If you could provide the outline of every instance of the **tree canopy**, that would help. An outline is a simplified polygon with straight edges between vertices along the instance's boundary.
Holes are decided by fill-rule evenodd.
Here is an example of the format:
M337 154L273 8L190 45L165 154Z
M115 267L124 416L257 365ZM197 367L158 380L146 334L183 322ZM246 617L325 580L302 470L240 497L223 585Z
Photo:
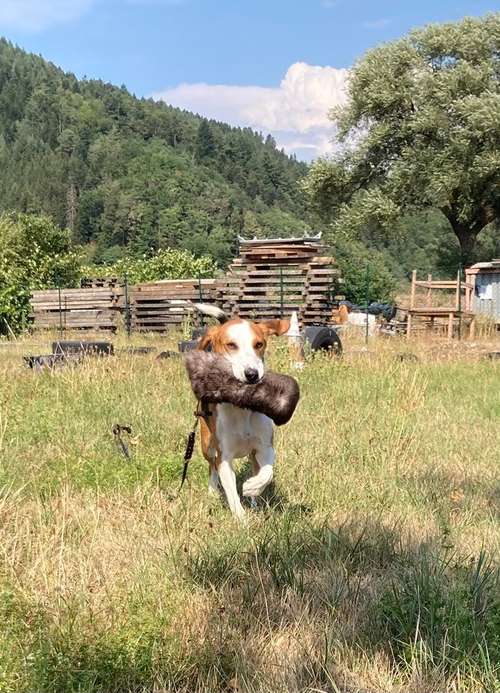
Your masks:
M88 246L96 262L113 261L127 255L142 256L168 247L186 249L198 255L209 253L223 266L232 258L236 250L237 235L279 235L282 226L297 234L310 229L311 218L298 182L307 172L307 166L279 150L272 139L246 128L235 128L147 99L137 99L126 90L95 80L79 80L37 56L26 53L0 38L0 209L49 214L59 226L70 228L74 241Z
M470 259L478 234L490 224L498 225L500 215L500 13L476 19L468 18L456 23L433 25L412 32L406 37L371 50L354 67L349 78L347 104L332 113L340 148L332 158L318 161L312 168L305 186L314 205L332 221L334 232L358 233L374 227L392 230L400 217L423 210L440 210L459 241L463 261Z

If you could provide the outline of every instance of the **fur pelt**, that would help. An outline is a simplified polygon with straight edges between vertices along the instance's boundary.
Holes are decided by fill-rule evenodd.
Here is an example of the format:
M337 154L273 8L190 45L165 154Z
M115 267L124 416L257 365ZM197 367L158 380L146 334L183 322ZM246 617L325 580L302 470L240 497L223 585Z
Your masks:
M299 400L300 393L297 381L289 376L267 371L262 379L256 384L243 383L234 376L231 366L226 359L213 353L196 350L185 353L185 362L192 389L197 399L205 403L229 403L238 407L263 413L273 420L277 426L285 424L291 419Z

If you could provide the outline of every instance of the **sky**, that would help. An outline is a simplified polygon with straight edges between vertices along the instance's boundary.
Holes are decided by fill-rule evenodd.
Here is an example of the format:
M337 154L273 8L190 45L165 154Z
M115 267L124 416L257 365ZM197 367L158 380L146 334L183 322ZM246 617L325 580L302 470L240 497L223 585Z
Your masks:
M306 0L0 0L0 34L27 50L38 54L80 77L99 78L118 85L124 85L136 95L156 98L203 115L272 134L280 147L306 161L327 154L332 150L333 127L327 111L345 100L345 82L349 68L368 48L397 38L413 28L433 22L454 21L468 15L476 16L500 9L500 0Z

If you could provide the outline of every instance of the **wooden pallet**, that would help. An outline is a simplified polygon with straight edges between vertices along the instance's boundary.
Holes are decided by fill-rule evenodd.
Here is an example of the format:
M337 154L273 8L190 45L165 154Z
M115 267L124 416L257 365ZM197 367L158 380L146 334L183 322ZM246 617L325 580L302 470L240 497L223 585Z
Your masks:
M187 318L193 316L193 312L188 305L181 305L185 302L195 303L200 302L212 304L216 302L217 288L216 279L187 279L185 280L170 280L140 284L132 288L130 295L131 315L131 326L134 331L166 331L174 327L180 327Z
M115 330L120 322L120 316L123 309L123 293L120 287L107 286L84 289L71 289L34 291L31 298L31 317L34 327L40 329L48 329L62 326L66 329L102 329Z
M316 323L320 319L325 322L330 321L332 310L332 295L338 295L339 270L335 267L333 258L321 255L321 248L313 245L308 246L292 244L287 246L283 242L275 246L271 242L262 247L243 248L241 257L235 260L231 266L232 284L228 284L224 302L224 308L229 307L242 317L259 318L279 317L297 311L302 324Z

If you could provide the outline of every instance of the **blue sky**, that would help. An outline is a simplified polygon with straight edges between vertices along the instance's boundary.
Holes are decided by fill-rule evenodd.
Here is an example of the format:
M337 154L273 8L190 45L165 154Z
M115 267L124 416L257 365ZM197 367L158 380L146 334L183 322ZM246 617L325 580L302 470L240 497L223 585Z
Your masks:
M214 117L272 132L280 144L306 158L311 158L327 148L329 135L326 114L329 106L342 101L346 70L364 51L380 42L391 40L413 28L430 22L456 20L466 15L479 15L500 9L500 0L288 0L0 0L0 33L27 50L38 53L79 76L97 77L119 85L124 84L137 95L152 95Z

